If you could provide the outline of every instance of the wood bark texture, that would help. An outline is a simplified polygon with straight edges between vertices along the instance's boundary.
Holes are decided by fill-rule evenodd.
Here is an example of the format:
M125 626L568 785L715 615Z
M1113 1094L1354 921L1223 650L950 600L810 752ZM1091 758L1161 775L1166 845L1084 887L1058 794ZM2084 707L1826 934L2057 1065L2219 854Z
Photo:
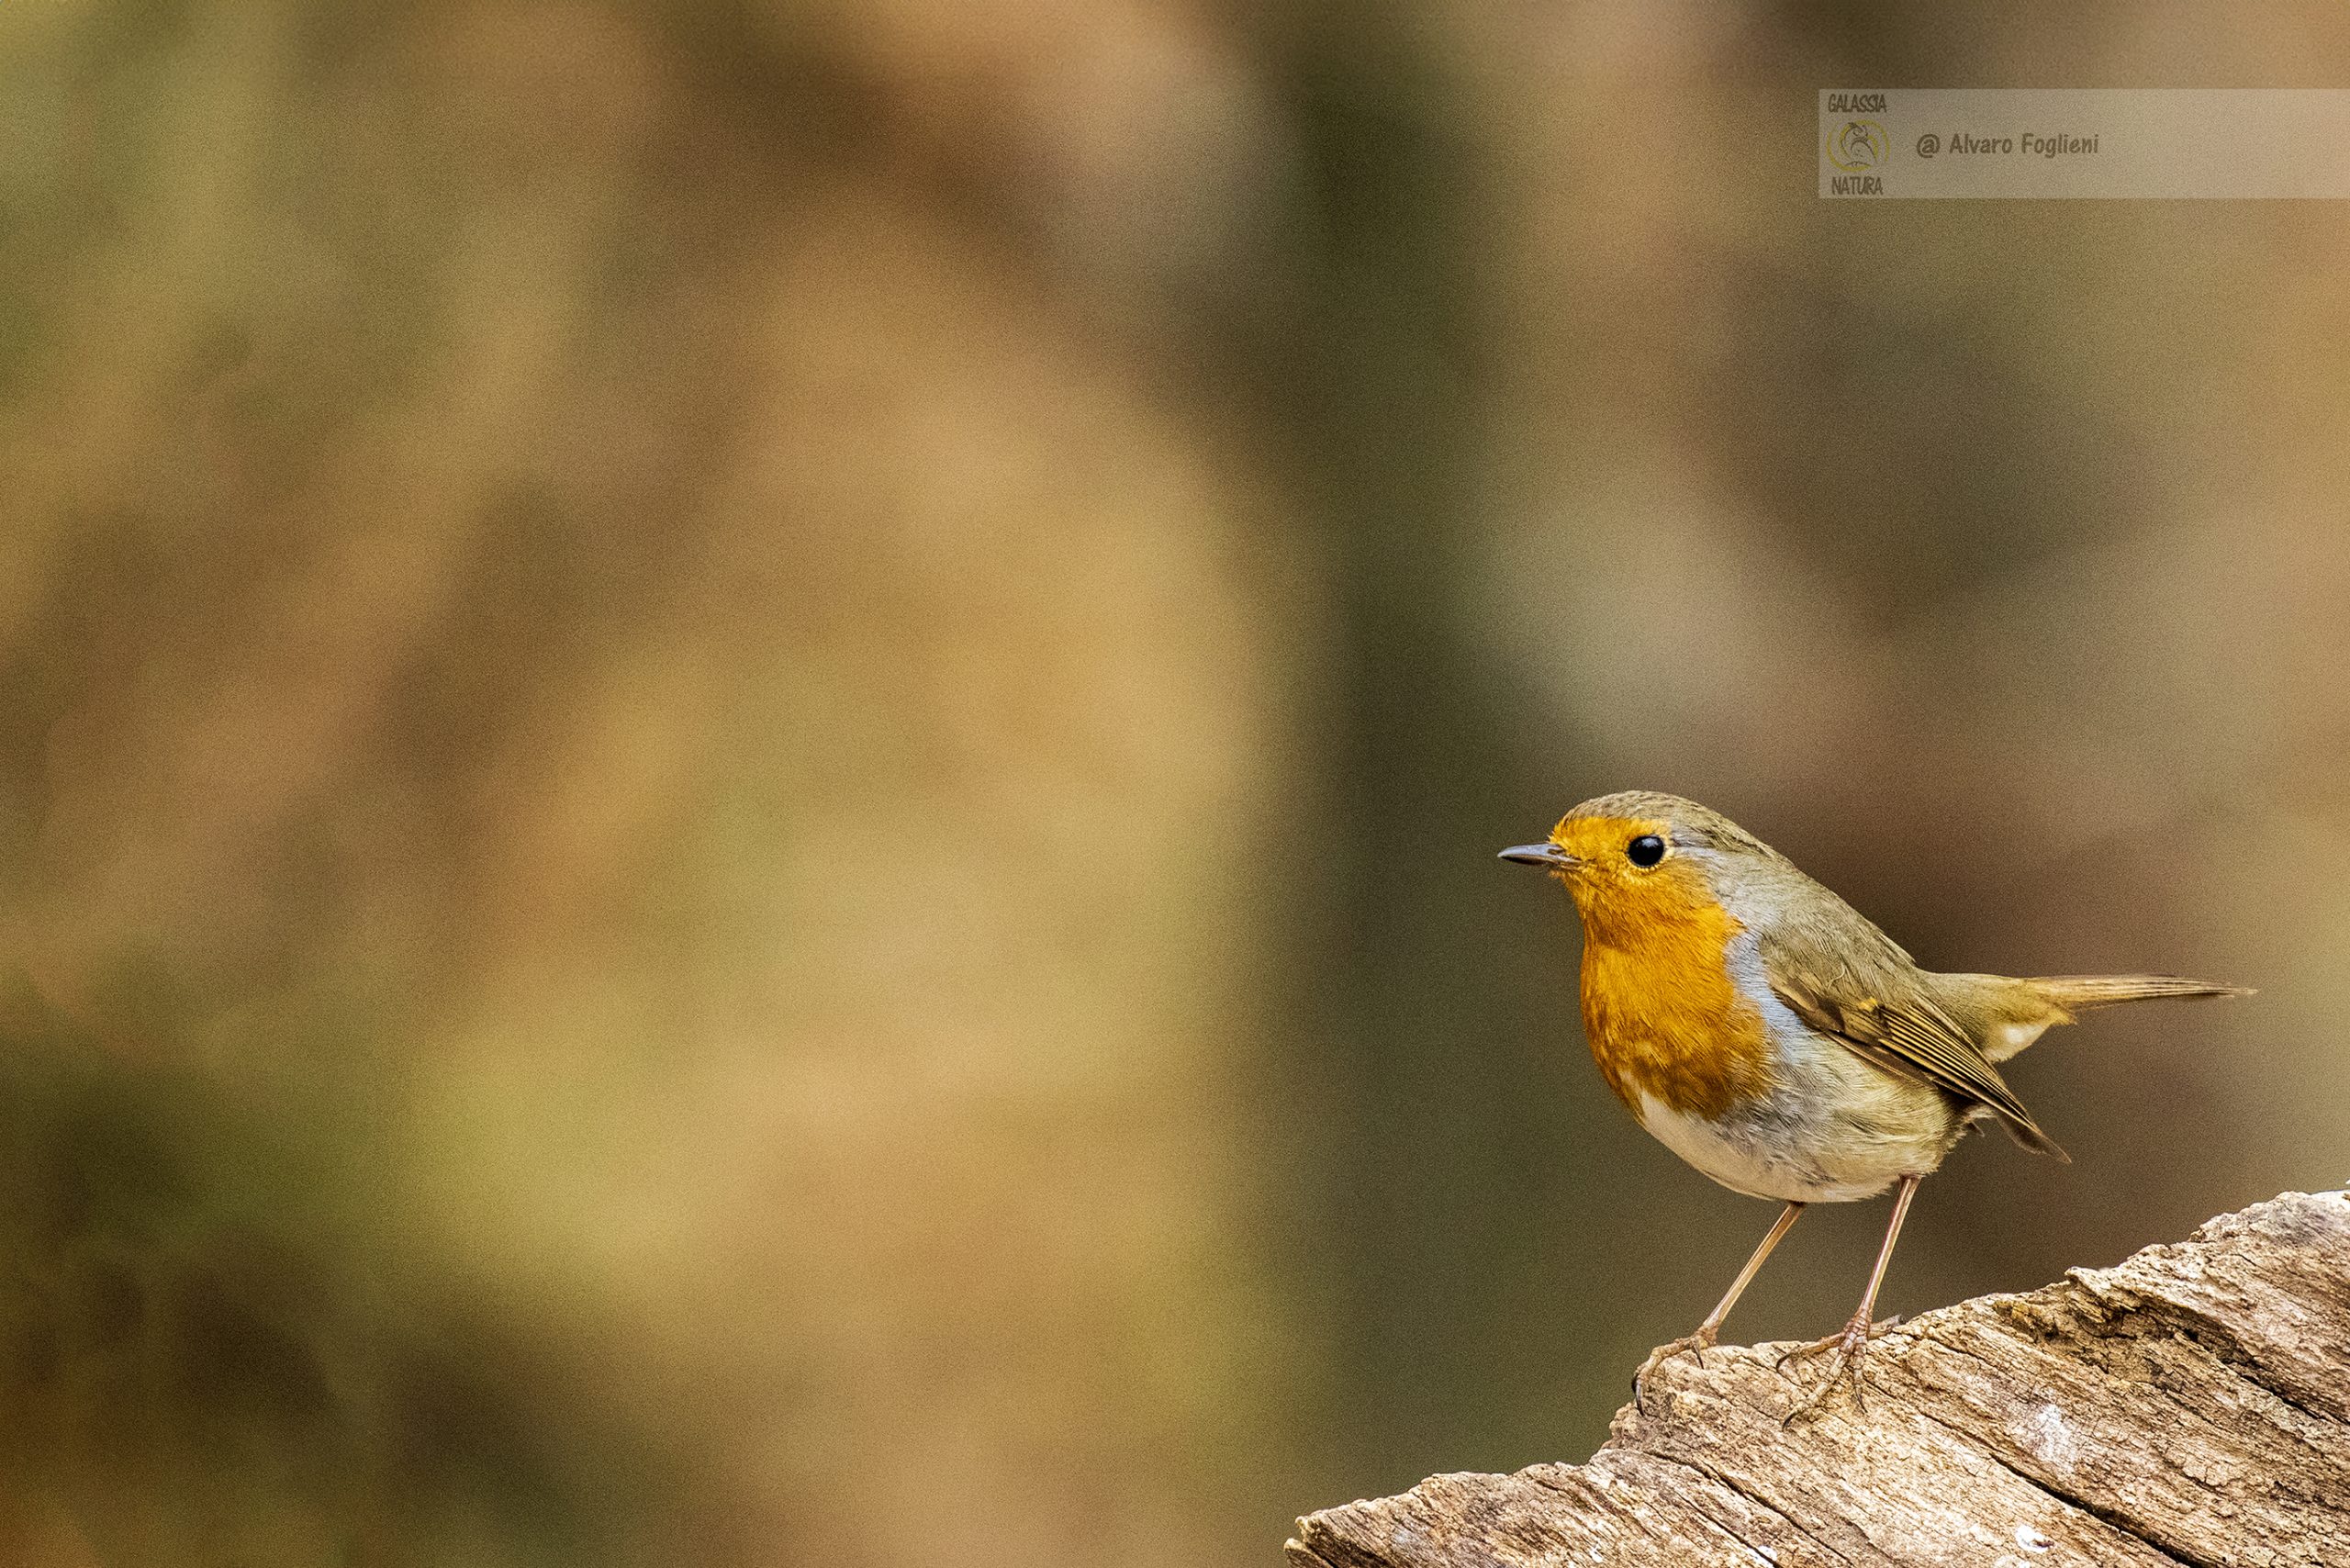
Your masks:
M1792 1423L1784 1420L1827 1371L1825 1355L1776 1365L1785 1347L1727 1348L1667 1362L1650 1379L1646 1406L1618 1411L1608 1441L1586 1464L1540 1463L1512 1475L1438 1474L1403 1495L1333 1508L1304 1518L1287 1551L1293 1568L1452 1568L1725 1564L2018 1568L2096 1564L2350 1568L2350 1194L2285 1194L2204 1225L2186 1243L2153 1247L2108 1270L2072 1270L2063 1282L2025 1294L1985 1296L1925 1315L1876 1338L1868 1353L1865 1408L1843 1391Z

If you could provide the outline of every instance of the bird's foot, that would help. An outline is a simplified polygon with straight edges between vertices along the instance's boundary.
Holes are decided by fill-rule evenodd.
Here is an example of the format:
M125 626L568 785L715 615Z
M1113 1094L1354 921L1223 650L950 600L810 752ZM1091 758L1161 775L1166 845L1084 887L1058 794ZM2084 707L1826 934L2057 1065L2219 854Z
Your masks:
M1863 1361L1869 1339L1899 1325L1898 1315L1873 1324L1860 1315L1848 1321L1840 1334L1790 1350L1779 1357L1776 1366L1781 1371L1792 1361L1831 1350L1836 1354L1823 1381L1783 1418L1783 1428L1803 1416L1816 1412L1822 1401L1850 1375L1855 1407L1865 1414Z
M1645 1383L1650 1375L1662 1363L1685 1351L1695 1355L1701 1368L1703 1364L1703 1350L1714 1347L1718 1341L1718 1327L1707 1324L1692 1334L1675 1339L1652 1350L1636 1372L1633 1383L1635 1407L1645 1416Z

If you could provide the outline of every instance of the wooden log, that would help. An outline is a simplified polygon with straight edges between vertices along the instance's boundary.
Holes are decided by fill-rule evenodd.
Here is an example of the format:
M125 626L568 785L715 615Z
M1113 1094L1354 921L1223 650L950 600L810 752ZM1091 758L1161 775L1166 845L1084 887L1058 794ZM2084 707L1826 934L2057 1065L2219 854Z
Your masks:
M2205 1224L2185 1243L2149 1248L2111 1269L2070 1271L2063 1282L2025 1294L1986 1296L1923 1315L1873 1342L1864 1409L1842 1391L1791 1423L1785 1419L1826 1372L1826 1356L1777 1364L1785 1345L1725 1349L1667 1362L1650 1381L1646 1413L1627 1405L1587 1464L1541 1463L1512 1475L1438 1474L1403 1495L1332 1508L1304 1518L1287 1550L1293 1568L1644 1568L1648 1565L2033 1568L2098 1564L2350 1568L2350 1194L2288 1194Z

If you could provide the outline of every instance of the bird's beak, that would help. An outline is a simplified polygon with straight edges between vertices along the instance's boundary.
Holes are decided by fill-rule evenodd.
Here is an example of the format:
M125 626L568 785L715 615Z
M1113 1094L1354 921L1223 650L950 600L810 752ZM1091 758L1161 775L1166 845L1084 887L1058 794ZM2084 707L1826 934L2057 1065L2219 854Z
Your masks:
M1556 869L1562 869L1579 863L1576 858L1554 844L1541 843L1510 847L1499 852L1499 859Z

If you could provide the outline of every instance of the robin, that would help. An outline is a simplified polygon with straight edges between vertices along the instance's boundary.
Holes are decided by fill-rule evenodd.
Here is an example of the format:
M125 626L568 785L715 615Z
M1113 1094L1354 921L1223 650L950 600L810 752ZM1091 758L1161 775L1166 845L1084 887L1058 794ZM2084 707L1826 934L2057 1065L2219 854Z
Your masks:
M1501 858L1543 868L1572 891L1585 932L1580 991L1586 1036L1603 1078L1646 1130L1702 1173L1733 1191L1785 1204L1776 1222L1695 1332L1653 1350L1635 1378L1636 1403L1652 1369L1673 1356L1714 1346L1726 1316L1807 1204L1860 1201L1897 1188L1889 1224L1859 1305L1841 1333L1793 1354L1836 1350L1828 1377L1799 1410L1817 1401L1849 1371L1860 1401L1860 1364L1873 1329L1874 1302L1916 1189L1976 1120L1995 1120L2030 1150L2067 1159L2002 1080L1997 1066L2083 1010L2140 1000L2248 994L2240 988L2157 974L2024 978L1928 972L1880 929L1767 845L1712 810L1668 794L1628 790L1576 805L1542 843L1504 849Z

